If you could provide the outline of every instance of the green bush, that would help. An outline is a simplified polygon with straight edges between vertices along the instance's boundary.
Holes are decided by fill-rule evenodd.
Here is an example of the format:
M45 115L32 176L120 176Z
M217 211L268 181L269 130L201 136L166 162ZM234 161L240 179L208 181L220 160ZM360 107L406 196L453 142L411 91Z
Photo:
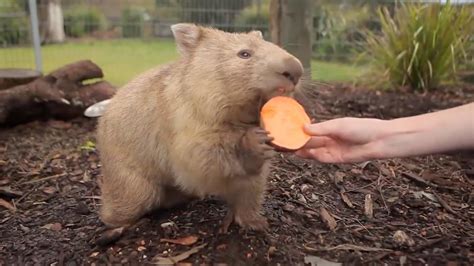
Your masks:
M314 16L313 21L314 29L314 36L315 40L313 44L313 52L321 59L325 60L350 61L355 54L360 42L364 39L361 29L368 29L372 31L377 30L377 22L372 19L370 6L364 3L359 3L356 8L354 5L346 6L329 2L322 4L314 5Z
M453 6L449 2L444 5L438 4L403 4L395 10L393 18L386 8L379 10L379 15L382 25L382 33L378 35L373 33L367 32L367 44L364 56L368 56L373 68L369 75L380 81L374 85L379 86L387 85L391 87L400 86L404 87L408 86L414 91L426 91L434 88L444 81L452 81L455 77L456 69L459 62L465 55L465 48L472 29L473 15L463 7Z
M104 14L100 10L93 8L81 6L78 6L66 11L64 17L65 32L67 36L74 37L81 37L88 34L92 33L96 31L105 29L106 25L106 20Z
M121 22L122 30L122 36L126 38L141 37L143 33L144 17L145 13L142 9L134 7L126 7L122 12Z
M19 16L17 17L4 17L0 18L0 46L17 45L26 43L29 39L29 20L25 17ZM0 4L0 14L5 14L20 13L24 12L22 6L17 2L13 0L10 0Z

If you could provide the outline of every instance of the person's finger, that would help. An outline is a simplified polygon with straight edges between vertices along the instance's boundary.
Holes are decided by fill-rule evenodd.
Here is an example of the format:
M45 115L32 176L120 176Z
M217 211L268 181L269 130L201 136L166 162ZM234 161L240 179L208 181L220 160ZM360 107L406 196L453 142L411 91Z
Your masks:
M328 149L324 147L309 150L310 155L309 156L321 162L326 163L357 163L366 161L370 159L367 155L367 153L364 149L364 146L356 146L358 147L353 147L349 150L336 152L334 150Z
M322 163L336 163L340 161L335 160L333 156L330 154L326 148L319 148L317 149L304 149L296 151L295 154L300 157L306 159L310 159L318 161Z
M311 155L310 149L301 149L296 151L295 150L294 154L299 157L306 159L314 159L312 153Z
M305 144L304 148L307 149L313 149L323 147L328 145L328 143L332 140L328 137L322 136L313 136L315 137L311 137L311 139Z

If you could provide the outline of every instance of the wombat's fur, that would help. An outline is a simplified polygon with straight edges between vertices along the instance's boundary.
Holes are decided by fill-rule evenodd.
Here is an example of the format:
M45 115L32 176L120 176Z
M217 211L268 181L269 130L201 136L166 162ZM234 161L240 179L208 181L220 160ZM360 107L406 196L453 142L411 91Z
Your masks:
M270 139L265 131L259 128L259 110L262 104L273 96L284 94L291 96L304 70L300 61L279 47L263 39L260 32L254 31L247 33L231 33L184 23L171 26L181 58L176 62L147 71L130 82L118 91L99 120L97 136L102 165L103 178L100 183L102 196L101 220L110 227L128 226L137 221L141 216L154 209L171 207L192 198L210 195L220 196L228 203L230 211L224 222L224 227L234 221L245 228L263 229L269 226L260 211L269 171L269 159L273 153L272 148L266 144Z

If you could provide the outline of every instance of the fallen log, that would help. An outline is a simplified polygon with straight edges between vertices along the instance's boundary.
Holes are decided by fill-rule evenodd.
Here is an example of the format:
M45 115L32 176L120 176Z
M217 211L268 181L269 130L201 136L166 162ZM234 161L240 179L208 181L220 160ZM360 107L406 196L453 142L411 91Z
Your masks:
M116 90L112 85L105 81L99 81L88 84L83 84L84 81L103 77L103 72L98 66L89 60L83 60L62 67L45 76L36 79L26 84L18 85L4 90L0 90L0 125L6 126L10 126L35 120L52 119L59 119L66 120L83 115L84 110L95 103L111 98Z
M0 90L2 90L10 88L15 86L29 83L42 76L41 72L39 72L34 70L26 69L19 69L11 68L9 69L0 69Z

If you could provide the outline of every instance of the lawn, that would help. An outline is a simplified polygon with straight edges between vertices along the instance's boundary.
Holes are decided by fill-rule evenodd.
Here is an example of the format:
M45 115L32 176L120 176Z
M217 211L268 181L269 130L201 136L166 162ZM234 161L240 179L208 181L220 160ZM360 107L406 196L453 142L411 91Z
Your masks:
M99 41L95 40L75 42L70 42L63 44L47 45L42 48L43 64L44 72L47 73L54 69L77 60L86 59L90 59L101 67L104 71L105 79L117 86L122 85L136 75L154 66L169 62L177 57L174 41L161 39L147 40L121 39L119 40L113 40ZM362 69L357 67L344 64L319 61L312 61L312 78L322 81L347 81L351 80L361 73ZM33 67L34 59L31 48L6 48L0 49L0 68L13 67Z

